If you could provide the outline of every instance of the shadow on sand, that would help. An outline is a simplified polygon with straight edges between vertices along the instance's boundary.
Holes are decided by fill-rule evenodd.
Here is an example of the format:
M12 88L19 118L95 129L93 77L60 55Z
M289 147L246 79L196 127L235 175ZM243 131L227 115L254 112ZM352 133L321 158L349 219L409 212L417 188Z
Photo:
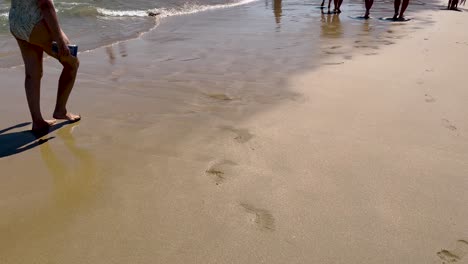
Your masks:
M29 122L18 124L14 126L1 130L0 131L0 159L6 157L22 153L22 152L27 151L43 144L50 140L56 137L44 137L51 133L70 123L71 122L66 121L54 125L47 131L39 133L34 133L30 130L27 130L5 134L7 132L14 129L24 127L31 124Z

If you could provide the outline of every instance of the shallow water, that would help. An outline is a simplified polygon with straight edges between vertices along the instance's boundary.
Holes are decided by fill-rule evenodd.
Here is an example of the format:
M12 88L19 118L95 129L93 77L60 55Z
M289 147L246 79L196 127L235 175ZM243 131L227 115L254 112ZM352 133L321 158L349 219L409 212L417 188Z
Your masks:
M111 1L96 1L88 0L77 2L70 0L55 0L55 4L63 28L73 42L78 44L81 51L93 49L123 40L137 37L157 26L165 18L175 16L179 17L196 13L211 11L216 13L215 9L233 8L243 5L253 6L256 0L205 0L201 1L183 0L165 0ZM274 16L274 21L279 27L286 22L311 17L325 16L317 8L320 1L282 1L278 0L272 1L267 0L264 4L266 9L272 9L270 15ZM0 67L9 67L21 64L19 53L16 43L8 31L8 12L10 1L0 0ZM338 17L342 23L349 19L349 15L355 16L362 14L363 6L361 1L345 1L342 8L345 12ZM380 16L385 14L388 16L392 14L393 6L392 0L375 1L373 13ZM432 5L432 1L412 1L408 12L424 9ZM148 16L148 12L161 13L156 18ZM209 27L214 25L205 25Z
M234 6L250 2L250 0L233 1L227 0L212 0L196 1L176 0L150 1L146 0L130 1L95 1L87 0L78 2L67 0L54 1L63 28L70 38L80 45L81 50L87 50L112 43L116 41L132 38L155 27L159 20L153 17L148 16L149 12L158 13L160 18L195 13L203 11ZM0 0L0 66L10 66L19 62L9 60L12 51L16 50L16 44L11 39L8 28L8 12L10 1Z

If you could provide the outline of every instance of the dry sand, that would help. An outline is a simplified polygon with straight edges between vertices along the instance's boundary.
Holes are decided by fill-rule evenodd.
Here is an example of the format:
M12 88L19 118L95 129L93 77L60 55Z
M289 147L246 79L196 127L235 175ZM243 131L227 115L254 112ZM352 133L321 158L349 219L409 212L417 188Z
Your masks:
M142 97L138 89L109 93L113 87L90 92L92 85L100 80L82 78L78 85L91 87L74 104L89 113L81 123L63 127L47 136L50 140L26 152L1 158L0 211L0 264L36 263L384 263L468 263L468 118L468 90L463 80L468 53L468 14L442 11L432 13L436 23L420 30L371 56L359 55L343 63L332 57L326 66L291 76L285 84L289 92L278 94L283 101L240 122L231 122L238 115L245 114L245 102L232 95L199 91L189 100L175 93L169 95L186 104L173 113L161 98ZM0 121L3 129L27 116L24 103L5 104L0 109L7 116ZM8 72L11 78L2 80L4 86L21 78L21 71L13 69ZM22 93L12 93L7 101L24 102ZM0 134L3 143L7 137L25 128L20 127ZM132 105L132 111L123 112L124 105ZM143 90L148 87L134 84ZM227 110L219 106L229 104Z

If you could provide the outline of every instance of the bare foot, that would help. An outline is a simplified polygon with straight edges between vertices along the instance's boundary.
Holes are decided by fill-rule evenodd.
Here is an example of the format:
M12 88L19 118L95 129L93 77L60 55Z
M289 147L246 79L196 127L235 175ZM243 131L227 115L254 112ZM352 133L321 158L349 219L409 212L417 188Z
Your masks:
M42 131L47 130L52 126L56 124L56 120L54 119L52 120L43 120L39 122L33 122L32 129L33 132L38 132Z
M63 114L59 113L55 113L54 112L53 117L57 119L67 120L72 123L77 122L81 120L81 117L82 116L71 113L68 113L70 112Z

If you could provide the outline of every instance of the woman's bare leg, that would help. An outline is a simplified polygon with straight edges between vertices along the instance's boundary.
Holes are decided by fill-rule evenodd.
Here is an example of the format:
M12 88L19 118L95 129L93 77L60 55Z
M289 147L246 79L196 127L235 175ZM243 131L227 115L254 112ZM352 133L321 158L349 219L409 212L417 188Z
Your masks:
M401 10L399 16L400 19L403 19L404 17L404 13L406 10L409 4L409 0L403 0Z
M339 0L334 0L334 12L339 12Z
M30 37L30 43L41 47L46 53L55 58L62 64L63 68L59 81L58 86L57 99L53 117L59 119L65 119L71 121L78 121L81 117L78 115L73 114L67 111L66 105L74 85L79 65L79 61L76 57L70 56L58 58L58 55L52 51L52 42L53 40L49 30L44 21L40 21L35 27Z
M370 11L372 7L374 0L365 0L366 14L365 12L364 18L368 19L370 16Z
M458 0L453 0L451 1L451 5L450 9L453 10L459 10L457 8L458 4Z
M401 1L402 0L395 0L394 3L394 15L393 19L396 20L398 18L399 12Z
M40 106L40 90L42 74L42 68L43 50L39 47L31 44L23 40L17 39L25 65L25 88L28 105L33 122L32 127L32 131L38 131L46 129L55 123L55 120L44 120L41 113Z

